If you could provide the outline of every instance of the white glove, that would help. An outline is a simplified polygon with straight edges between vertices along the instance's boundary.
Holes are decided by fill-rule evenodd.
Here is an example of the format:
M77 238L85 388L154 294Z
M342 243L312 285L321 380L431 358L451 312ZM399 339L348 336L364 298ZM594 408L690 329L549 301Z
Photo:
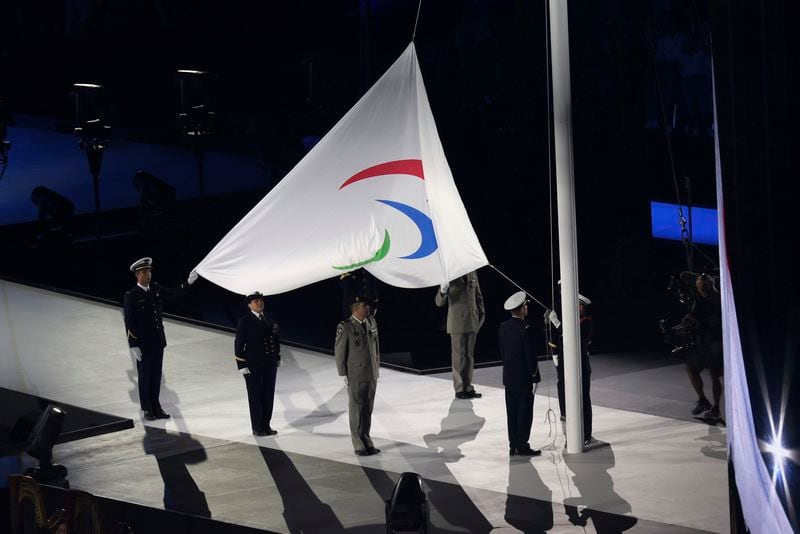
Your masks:
M142 353L140 347L130 347L130 353L137 361L141 361L142 357Z
M282 365L283 361L279 359L277 362L277 367L283 366Z
M189 275L187 282L190 286L191 285L198 279L198 275L196 271L192 270Z
M559 364L559 357L557 353L553 353L552 358L555 366L558 366Z
M345 386L349 386L349 381L347 376L346 375L342 377L344 381Z
M449 283L445 283L440 285L440 293L445 294L448 292L449 288Z
M244 367L244 368L239 369L239 371L242 375L246 375L250 374L250 371L248 367Z
M560 328L561 323L556 312L553 310L547 314L547 319L556 329Z

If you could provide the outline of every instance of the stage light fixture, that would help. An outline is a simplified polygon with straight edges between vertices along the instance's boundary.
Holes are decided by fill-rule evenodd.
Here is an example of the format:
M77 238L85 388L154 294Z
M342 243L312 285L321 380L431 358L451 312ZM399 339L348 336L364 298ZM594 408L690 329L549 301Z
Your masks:
M48 404L32 430L27 451L29 455L39 460L39 467L31 467L25 473L40 482L47 482L66 477L67 473L66 467L52 463L52 449L60 434L63 426L63 422L66 412L62 409L52 404Z
M95 206L95 228L96 238L100 240L100 217L101 207L99 182L103 156L111 137L111 129L110 124L112 112L111 98L109 92L104 86L92 83L74 83L70 95L74 98L76 126L74 132L78 138L80 148L86 152L87 160L93 179L93 183Z
M178 116L182 131L186 135L192 137L202 137L211 135L213 131L215 115L213 108L213 101L212 88L214 77L211 73L205 71L188 69L177 70L176 77L179 87L180 111Z
M771 442L764 445L764 452L772 455L774 464L773 471L776 473L782 472L784 464L787 459L791 458L791 454L789 450L783 447L779 436Z
M176 200L176 189L162 180L140 169L135 175L133 181L133 185L136 190L140 192L140 205L143 216L157 216L162 215L168 212Z
M404 532L428 532L429 514L427 499L423 489L421 476L411 471L402 473L395 486L390 497L386 502L386 517L387 533Z
M208 147L209 141L214 132L216 116L214 109L214 85L216 78L213 74L202 70L182 69L177 71L175 79L178 81L180 110L178 116L178 120L182 133L191 142L197 163L198 185L201 198L205 196L204 157Z
M74 83L70 95L74 98L75 106L75 134L79 139L82 149L102 150L106 147L111 135L110 119L111 113L111 104L108 90L102 85L87 83Z
M54 191L44 186L38 186L31 192L31 199L38 209L38 237L43 238L52 235L66 232L75 210L74 205L71 201Z

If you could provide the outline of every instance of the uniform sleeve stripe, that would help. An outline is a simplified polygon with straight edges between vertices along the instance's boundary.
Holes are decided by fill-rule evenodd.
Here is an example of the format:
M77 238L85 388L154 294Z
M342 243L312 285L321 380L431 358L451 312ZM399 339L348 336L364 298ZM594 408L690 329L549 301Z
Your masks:
M244 362L248 362L247 361L245 358L235 357L236 361Z
M139 339L134 335L133 335L131 331L128 328L127 333L129 338L130 337L134 339Z

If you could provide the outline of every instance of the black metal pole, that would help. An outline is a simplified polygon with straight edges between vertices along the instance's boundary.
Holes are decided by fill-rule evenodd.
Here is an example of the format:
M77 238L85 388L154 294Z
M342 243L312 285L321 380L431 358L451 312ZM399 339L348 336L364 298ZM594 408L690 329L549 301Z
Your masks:
M688 271L693 272L693 234L692 211L692 202L691 181L688 175L685 178L685 185L687 192L688 229L688 243L686 244L687 262Z
M87 144L86 149L88 163L93 179L94 198L95 208L95 229L96 239L100 241L101 229L100 215L101 211L100 188L100 173L104 151L104 146L93 143Z
M202 145L203 141L201 137L195 140L195 155L197 166L198 180L200 197L205 198L204 169L204 161L205 149Z

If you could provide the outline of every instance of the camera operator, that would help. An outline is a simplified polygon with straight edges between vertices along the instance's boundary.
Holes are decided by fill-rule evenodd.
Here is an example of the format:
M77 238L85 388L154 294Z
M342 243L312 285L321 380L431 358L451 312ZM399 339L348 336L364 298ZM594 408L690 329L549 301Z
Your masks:
M693 349L688 351L686 369L691 383L698 396L698 400L691 413L709 419L720 419L719 405L722 393L723 360L722 349L721 301L719 293L711 276L703 273L695 277L695 301L692 311L684 317L682 323L691 329L695 335L695 343ZM704 394L704 385L700 372L707 368L711 376L713 401L713 406Z

